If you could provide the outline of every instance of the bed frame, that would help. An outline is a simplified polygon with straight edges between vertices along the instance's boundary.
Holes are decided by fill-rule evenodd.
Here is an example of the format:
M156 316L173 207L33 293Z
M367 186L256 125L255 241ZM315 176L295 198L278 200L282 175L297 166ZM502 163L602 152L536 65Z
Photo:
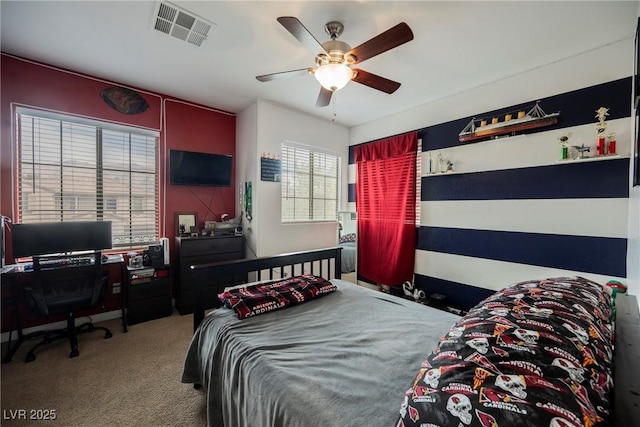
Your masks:
M334 278L341 279L341 246L329 248L248 259L195 265L189 266L192 272L194 305L194 333L204 317L204 294L205 284L217 283L220 293L225 286L264 280L273 280L286 277L297 271L313 274L328 279ZM295 267L299 265L299 271Z
M636 296L624 294L618 294L616 300L615 346L614 371L614 425L619 427L635 425L640 419L640 362L640 317L638 303Z
M217 283L221 286L243 283L250 281L271 280L287 277L299 267L299 271L318 275L328 279L341 279L341 247L331 248L234 261L204 264L191 266L194 298L194 332L203 319L205 314L204 299L204 290L207 284ZM617 310L615 342L614 377L614 426L633 426L640 418L640 339L640 317L637 298L633 295L619 294L616 301ZM255 277L248 278L251 273L255 273Z

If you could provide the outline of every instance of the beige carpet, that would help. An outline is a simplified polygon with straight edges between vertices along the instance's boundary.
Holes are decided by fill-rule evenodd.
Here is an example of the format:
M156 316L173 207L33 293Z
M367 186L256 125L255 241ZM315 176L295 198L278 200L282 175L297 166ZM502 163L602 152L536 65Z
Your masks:
M205 394L188 384L180 383L184 358L192 333L192 315L175 315L131 326L128 333L123 333L119 319L100 323L112 330L113 338L104 341L102 331L79 335L80 357L68 359L69 347L68 341L60 341L40 349L34 362L24 363L24 355L36 341L26 341L10 363L1 365L1 425L7 426L206 426ZM55 410L56 419L52 421L14 420L16 410L26 410L27 418L33 410Z

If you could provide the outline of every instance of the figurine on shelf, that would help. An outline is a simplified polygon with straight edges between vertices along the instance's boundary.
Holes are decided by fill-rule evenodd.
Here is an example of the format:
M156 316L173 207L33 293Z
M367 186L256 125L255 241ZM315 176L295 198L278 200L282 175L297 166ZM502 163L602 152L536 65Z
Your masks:
M561 152L561 160L565 160L569 158L569 142L568 142L572 135L572 134L573 133L569 132L567 133L562 135L557 139L560 141L562 149Z
M444 168L444 163L445 161L441 153L439 153L438 156L438 167L437 171L438 173L442 173L445 171Z
M574 156L573 159L578 158L583 159L588 157L584 154L587 152L590 152L590 147L586 147L583 143L581 146L572 146L579 155L579 157Z
M453 162L449 161L451 160L446 160L447 164L446 174L447 173L452 173L454 172L453 167Z

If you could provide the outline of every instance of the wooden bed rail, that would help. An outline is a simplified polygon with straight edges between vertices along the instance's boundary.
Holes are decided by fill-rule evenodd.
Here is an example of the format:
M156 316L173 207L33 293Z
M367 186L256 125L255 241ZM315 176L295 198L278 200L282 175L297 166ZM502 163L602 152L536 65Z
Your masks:
M616 313L614 359L614 405L613 410L614 426L619 427L637 425L640 418L640 317L638 303L634 295L618 294L616 298Z
M246 283L248 274L254 272L257 276L250 281L271 280L286 277L286 267L292 275L296 266L301 265L300 271L305 271L305 266L309 266L306 272L329 279L333 278L341 279L341 247L329 248L247 259L194 265L190 266L193 284L194 310L194 333L204 317L204 291L207 283L220 283L226 278L235 278L232 282L233 284ZM323 266L323 261L326 261L326 272ZM268 278L262 273L268 272ZM274 272L278 275L274 279Z

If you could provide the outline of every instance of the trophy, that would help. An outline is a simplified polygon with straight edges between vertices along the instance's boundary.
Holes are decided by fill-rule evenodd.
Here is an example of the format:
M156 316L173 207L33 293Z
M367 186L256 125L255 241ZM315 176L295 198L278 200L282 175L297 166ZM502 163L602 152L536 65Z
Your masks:
M605 155L605 132L607 127L606 118L609 114L608 113L608 108L601 107L596 111L597 115L594 117L598 119L598 122L595 126L598 136L598 141L596 147L596 155L600 156ZM615 150L615 141L614 143L614 152Z

